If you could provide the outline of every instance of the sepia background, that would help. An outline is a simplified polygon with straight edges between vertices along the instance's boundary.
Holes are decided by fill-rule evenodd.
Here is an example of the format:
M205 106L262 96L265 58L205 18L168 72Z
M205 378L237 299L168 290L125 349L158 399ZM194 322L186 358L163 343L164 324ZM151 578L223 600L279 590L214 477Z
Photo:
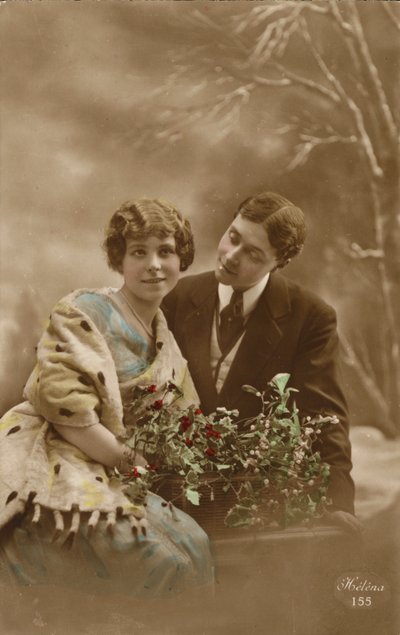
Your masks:
M76 287L119 284L107 269L100 247L105 222L122 201L141 196L161 196L176 204L192 220L197 240L197 254L192 273L212 266L214 246L240 200L264 188L281 192L305 209L310 233L303 255L287 268L286 273L316 291L337 308L343 342L347 394L355 424L376 425L392 436L398 429L400 367L398 333L400 286L398 198L398 124L395 107L398 97L400 7L385 2L349 3L353 11L340 9L338 3L261 2L132 2L121 0L2 2L0 20L2 43L1 214L1 347L4 390L1 397L3 410L16 401L33 361L33 349L41 329L41 321L57 298Z
M213 267L213 252L239 201L266 188L282 193L305 210L309 235L303 254L288 266L284 273L323 296L337 310L342 343L344 384L350 406L359 512L366 517L378 509L391 509L399 494L400 368L399 345L400 302L399 137L399 86L400 6L394 2L277 1L251 2L180 2L111 0L11 1L0 3L1 67L1 248L0 291L1 412L18 402L34 360L34 348L52 303L74 288L118 285L118 277L107 269L101 246L105 222L122 201L142 196L162 197L177 205L193 222L197 251L191 273ZM376 469L371 474L371 455Z

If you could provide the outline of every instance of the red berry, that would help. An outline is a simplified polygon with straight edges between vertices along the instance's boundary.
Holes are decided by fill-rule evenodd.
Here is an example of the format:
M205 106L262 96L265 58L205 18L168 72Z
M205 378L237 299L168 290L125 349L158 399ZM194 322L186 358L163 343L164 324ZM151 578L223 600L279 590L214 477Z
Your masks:
M184 416L180 418L181 424L180 428L182 432L184 432L191 426L191 422L189 417L188 416Z

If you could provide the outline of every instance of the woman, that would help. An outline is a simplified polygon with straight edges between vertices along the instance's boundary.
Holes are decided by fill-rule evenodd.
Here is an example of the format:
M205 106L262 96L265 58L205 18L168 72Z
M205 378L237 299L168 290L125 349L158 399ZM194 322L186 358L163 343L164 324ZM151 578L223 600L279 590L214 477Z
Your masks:
M207 536L189 516L177 510L173 518L164 501L156 494L149 494L146 508L135 505L125 497L120 482L112 477L113 467L124 473L132 465L146 465L146 459L132 450L124 443L142 410L136 409L133 394L136 386L148 389L141 409L154 402L170 379L183 390L183 396L175 405L182 408L198 399L183 359L159 307L163 298L176 284L180 273L192 263L194 252L193 239L189 223L171 206L159 200L142 199L122 205L111 218L104 244L110 267L123 275L123 284L120 289L78 290L63 298L54 308L37 349L37 364L24 389L24 402L7 413L0 422L0 524L3 528L1 543L3 558L0 574L4 581L16 580L23 584L66 584L96 593L104 590L143 597L166 595L213 581L213 569Z

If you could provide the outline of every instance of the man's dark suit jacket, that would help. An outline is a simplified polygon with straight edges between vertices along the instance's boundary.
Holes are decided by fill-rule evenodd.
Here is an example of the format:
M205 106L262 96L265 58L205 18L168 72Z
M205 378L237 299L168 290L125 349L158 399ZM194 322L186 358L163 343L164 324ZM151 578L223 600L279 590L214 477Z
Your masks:
M163 307L170 327L184 356L187 360L204 412L212 412L218 406L239 410L241 418L253 416L259 413L259 400L241 389L242 384L250 384L262 391L276 373L291 373L290 385L300 390L295 400L301 416L323 413L338 415L339 423L325 428L318 446L322 457L331 467L329 494L333 502L333 508L353 512L354 486L350 475L351 465L346 404L340 385L337 366L338 342L335 311L315 295L277 273L271 273L267 286L247 323L245 333L220 394L216 390L210 367L210 340L218 285L213 271L183 278L165 300Z

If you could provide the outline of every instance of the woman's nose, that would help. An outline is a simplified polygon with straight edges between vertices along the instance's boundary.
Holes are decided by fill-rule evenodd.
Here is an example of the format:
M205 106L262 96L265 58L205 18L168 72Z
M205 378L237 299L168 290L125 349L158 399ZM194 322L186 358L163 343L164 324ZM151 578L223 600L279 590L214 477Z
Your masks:
M147 267L148 271L159 271L161 268L161 264L159 259L157 255L153 255L150 259Z

